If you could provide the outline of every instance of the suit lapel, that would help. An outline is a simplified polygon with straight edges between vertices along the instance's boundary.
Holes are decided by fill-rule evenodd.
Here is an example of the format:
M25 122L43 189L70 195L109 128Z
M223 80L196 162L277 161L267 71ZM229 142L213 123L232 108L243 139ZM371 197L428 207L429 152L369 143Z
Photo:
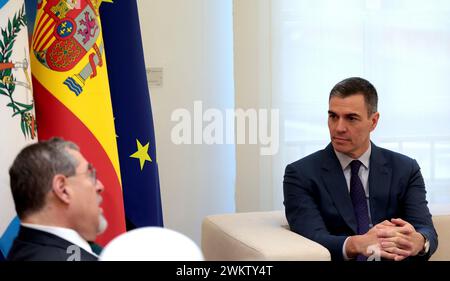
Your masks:
M369 198L372 221L374 225L382 221L386 216L386 212L389 202L387 199L389 198L391 177L392 175L392 169L378 147L372 144L372 150L370 159L369 176Z
M349 193L345 177L343 173L342 168L334 152L331 143L324 149L324 157L322 167L322 177L324 181L326 187L340 214L349 227L356 233L357 231L357 225L356 218L354 213L353 206Z

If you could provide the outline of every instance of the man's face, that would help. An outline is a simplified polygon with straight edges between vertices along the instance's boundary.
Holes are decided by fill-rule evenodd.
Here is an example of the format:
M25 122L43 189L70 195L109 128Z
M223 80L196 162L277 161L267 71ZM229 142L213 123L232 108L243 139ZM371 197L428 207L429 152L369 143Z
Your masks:
M71 212L71 220L73 223L73 228L85 239L89 241L94 241L97 235L104 230L105 226L102 216L103 210L99 207L102 200L101 194L104 189L104 187L100 181L96 177L95 170L91 164L87 162L85 158L77 150L68 149L68 152L77 160L78 164L75 175L68 178L71 189L72 199L70 204Z
M377 124L379 117L379 113L377 112L368 117L368 110L362 94L356 94L345 98L333 97L329 100L328 123L332 145L336 151L343 153L355 159L359 158L368 148L370 144L370 132L374 130Z

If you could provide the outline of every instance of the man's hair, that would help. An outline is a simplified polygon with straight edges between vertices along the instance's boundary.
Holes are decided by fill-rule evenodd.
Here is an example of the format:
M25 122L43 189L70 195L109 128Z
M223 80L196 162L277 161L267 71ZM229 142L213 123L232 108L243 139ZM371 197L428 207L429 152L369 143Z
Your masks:
M26 147L18 154L9 170L10 180L10 184L17 214L21 219L40 210L44 207L47 194L52 188L52 182L55 175L60 174L67 176L75 175L78 162L66 149L79 150L78 146L72 142L66 141L60 138L52 138L52 139L32 144Z
M352 77L344 80L335 85L331 91L329 97L329 101L333 97L345 98L350 96L359 94L363 95L368 112L369 116L377 111L378 96L375 87L368 81L362 78L356 77Z

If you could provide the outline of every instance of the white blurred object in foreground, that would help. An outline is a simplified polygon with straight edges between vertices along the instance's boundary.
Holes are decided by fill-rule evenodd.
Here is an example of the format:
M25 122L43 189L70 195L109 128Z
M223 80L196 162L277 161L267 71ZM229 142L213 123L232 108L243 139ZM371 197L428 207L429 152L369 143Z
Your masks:
M142 227L122 234L111 241L103 250L99 258L100 261L204 261L203 255L199 247L188 237L176 231L159 227Z

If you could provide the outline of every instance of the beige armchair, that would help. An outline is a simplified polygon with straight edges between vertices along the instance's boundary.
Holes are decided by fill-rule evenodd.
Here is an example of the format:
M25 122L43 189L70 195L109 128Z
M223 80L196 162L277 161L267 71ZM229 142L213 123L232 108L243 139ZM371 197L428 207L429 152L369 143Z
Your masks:
M231 260L235 261L246 260L309 260L322 261L330 260L330 254L328 250L319 244L289 230L283 211L273 211L269 212L238 213L208 216L204 220L202 226L202 238L201 245L204 256L206 260ZM439 248L430 260L450 260L450 215L444 216L434 216L433 220L439 236Z

